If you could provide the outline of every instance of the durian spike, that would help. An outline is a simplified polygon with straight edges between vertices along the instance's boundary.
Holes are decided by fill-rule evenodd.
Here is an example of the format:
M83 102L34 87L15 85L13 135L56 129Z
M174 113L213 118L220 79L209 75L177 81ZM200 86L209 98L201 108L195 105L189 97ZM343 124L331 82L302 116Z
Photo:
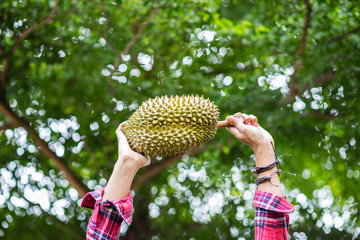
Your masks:
M229 127L233 126L226 121L218 121L217 124L216 128L218 129L223 128Z

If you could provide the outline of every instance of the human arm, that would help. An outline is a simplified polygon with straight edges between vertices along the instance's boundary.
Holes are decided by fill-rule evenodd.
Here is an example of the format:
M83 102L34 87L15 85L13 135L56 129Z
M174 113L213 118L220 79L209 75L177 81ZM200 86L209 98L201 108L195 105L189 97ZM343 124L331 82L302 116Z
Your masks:
M151 160L138 153L132 151L122 130L126 123L122 123L116 131L116 133L118 140L118 159L114 166L113 171L106 186L98 191L88 193L84 198L82 203L82 207L94 209L93 213L89 221L87 232L87 239L95 240L96 239L118 239L119 237L121 224L124 220L128 224L130 224L132 217L132 213L133 203L131 195L129 193L132 182L136 173L141 167L149 165Z
M293 211L294 207L282 197L282 193L278 174L273 174L270 180L263 183L259 184L255 195L253 204L256 208L255 221L255 239L288 239L289 215L288 213ZM230 133L234 135L237 139L250 146L254 152L255 156L255 163L256 167L264 167L275 162L274 141L271 135L264 129L260 126L256 117L252 115L238 113L234 115L227 117L226 121L233 126L227 128ZM258 174L258 178L270 175L277 170L276 164L274 167L270 169Z
M118 140L118 159L115 165L112 173L109 179L108 183L104 192L103 200L109 199L110 200L117 200L126 197L129 193L133 179L134 179L135 175L140 168L149 165L151 161L150 157L146 157L138 153L133 151L130 147L125 135L122 130L126 123L125 122L120 125L116 131L116 133Z
M259 125L257 118L253 115L250 115L238 113L228 117L225 119L234 127L228 127L227 130L237 138L237 139L250 146L254 152L255 156L255 163L256 167L264 167L275 162L275 154L272 145L274 141L271 135L264 129ZM281 190L279 177L276 173L271 179L271 182L269 181L263 183L258 186L259 191L269 192L278 196L282 196L282 192ZM274 168L258 174L258 178L269 175L273 172L277 170L276 164Z

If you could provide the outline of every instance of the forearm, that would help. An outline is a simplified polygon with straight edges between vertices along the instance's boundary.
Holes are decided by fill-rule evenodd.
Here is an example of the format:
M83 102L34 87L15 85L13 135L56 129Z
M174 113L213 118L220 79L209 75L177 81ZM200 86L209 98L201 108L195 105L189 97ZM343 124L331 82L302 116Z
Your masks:
M254 150L255 155L256 167L264 167L269 165L275 162L275 155L274 151L270 142L266 143L265 143L258 147ZM267 181L258 185L258 189L259 191L268 192L282 197L282 193L278 174L274 174L271 178L271 182ZM270 175L277 170L276 164L275 167L261 173L257 174L257 178L259 178Z
M121 224L123 220L128 224L130 224L132 217L132 213L133 203L131 195L129 193L134 176L140 167L132 159L124 157L120 157L116 163L107 185L99 192L92 192L85 196L82 206L91 208L95 208L95 210L90 218L87 230L87 239L118 239L120 231Z
M133 161L122 156L116 163L114 167L113 171L110 177L104 192L103 200L118 200L127 197L129 193L133 180L137 172L140 167Z

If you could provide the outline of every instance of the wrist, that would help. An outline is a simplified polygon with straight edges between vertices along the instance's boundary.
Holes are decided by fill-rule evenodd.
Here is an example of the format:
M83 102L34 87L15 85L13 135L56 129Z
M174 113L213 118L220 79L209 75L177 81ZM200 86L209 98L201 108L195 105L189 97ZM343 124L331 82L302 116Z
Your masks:
M103 200L107 199L112 200L117 200L125 198L129 193L133 180L139 168L136 163L132 158L125 157L119 157L117 161L114 166L113 170L103 195Z
M119 157L116 163L115 164L114 169L124 168L130 170L134 171L138 171L141 167L139 163L134 159L128 156L119 156Z
M251 147L255 154L259 151L262 151L264 149L269 149L273 150L273 147L271 146L275 146L275 143L273 139L271 138L269 139L261 139L260 141L256 141Z
M259 167L263 167L268 165L274 162L275 160L275 155L274 150L272 146L271 142L265 142L267 143L260 144L255 148L253 149L255 156L256 166Z
M274 142L272 139L260 145L255 149L253 149L255 154L256 167L266 167L272 164L276 161L276 157L274 147ZM257 174L258 179L266 176L271 176L270 181L264 182L259 185L258 186L258 190L271 193L282 197L282 191L281 191L279 175L275 173L273 173L277 170L277 166L276 165L270 169L267 170Z

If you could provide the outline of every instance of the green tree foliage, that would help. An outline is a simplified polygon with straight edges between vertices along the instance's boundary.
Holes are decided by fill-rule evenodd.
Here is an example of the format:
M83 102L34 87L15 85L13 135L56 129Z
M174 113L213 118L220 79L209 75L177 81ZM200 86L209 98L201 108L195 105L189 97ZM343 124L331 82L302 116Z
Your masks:
M261 124L273 135L284 170L296 173L297 177L281 176L286 195L295 206L295 212L291 216L291 235L293 239L356 239L360 233L359 149L360 117L359 67L360 59L360 2L348 0L239 1L221 0L204 1L184 0L139 1L1 0L0 5L0 190L0 237L7 239L83 239L90 212L79 208L80 199L85 192L105 185L117 157L115 130L143 101L155 96L196 94L208 97L219 106L222 118L239 111L257 115ZM134 193L134 220L130 227L124 226L122 233L125 239L250 239L254 234L252 198L256 187L250 171L254 164L249 148L238 142L225 130L219 130L213 141L183 156L153 159L150 167L141 170L133 185Z

